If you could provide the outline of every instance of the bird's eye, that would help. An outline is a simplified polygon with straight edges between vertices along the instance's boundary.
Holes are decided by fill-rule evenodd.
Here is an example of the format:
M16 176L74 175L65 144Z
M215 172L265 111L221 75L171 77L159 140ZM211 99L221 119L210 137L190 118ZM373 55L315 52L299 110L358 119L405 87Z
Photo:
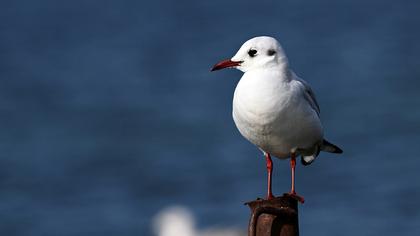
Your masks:
M267 54L270 56L274 55L276 52L275 50L271 49L269 50L268 50Z
M257 53L257 50L253 49L251 49L248 51L248 55L251 57L255 57Z

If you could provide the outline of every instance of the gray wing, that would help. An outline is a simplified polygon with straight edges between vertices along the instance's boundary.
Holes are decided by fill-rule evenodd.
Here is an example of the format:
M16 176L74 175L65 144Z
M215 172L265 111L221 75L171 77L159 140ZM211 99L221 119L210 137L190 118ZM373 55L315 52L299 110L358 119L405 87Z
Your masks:
M315 95L309 84L307 82L300 78L295 75L295 80L302 84L304 88L304 96L305 98L313 109L315 110L319 117L320 113L320 108Z

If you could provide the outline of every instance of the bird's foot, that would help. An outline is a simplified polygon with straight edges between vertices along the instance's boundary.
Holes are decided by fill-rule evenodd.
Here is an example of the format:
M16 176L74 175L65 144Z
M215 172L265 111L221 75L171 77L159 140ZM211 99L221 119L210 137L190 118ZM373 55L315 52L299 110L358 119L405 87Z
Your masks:
M275 198L275 196L271 193L270 192L267 196L266 200L271 200Z
M303 197L299 196L296 192L292 191L293 192L286 193L286 195L291 197L295 199L301 203L303 204L305 200L304 199Z

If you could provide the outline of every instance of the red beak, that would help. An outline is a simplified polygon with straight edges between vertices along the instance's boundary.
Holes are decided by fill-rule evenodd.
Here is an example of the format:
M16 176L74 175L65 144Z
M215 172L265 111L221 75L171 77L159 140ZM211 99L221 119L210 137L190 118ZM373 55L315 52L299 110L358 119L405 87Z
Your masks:
M224 60L220 62L213 66L214 67L210 70L213 71L220 70L226 68L230 68L238 66L243 62L241 61L233 61L229 59L225 60Z

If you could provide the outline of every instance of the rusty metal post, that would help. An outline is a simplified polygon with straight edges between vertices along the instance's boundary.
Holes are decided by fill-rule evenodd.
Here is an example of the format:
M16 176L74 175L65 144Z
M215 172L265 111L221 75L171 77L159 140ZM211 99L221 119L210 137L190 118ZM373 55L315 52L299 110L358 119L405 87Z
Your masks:
M254 201L246 203L251 209L251 216L248 229L248 236L299 236L298 217L298 204L297 200L285 194L283 196L268 200L258 199Z

